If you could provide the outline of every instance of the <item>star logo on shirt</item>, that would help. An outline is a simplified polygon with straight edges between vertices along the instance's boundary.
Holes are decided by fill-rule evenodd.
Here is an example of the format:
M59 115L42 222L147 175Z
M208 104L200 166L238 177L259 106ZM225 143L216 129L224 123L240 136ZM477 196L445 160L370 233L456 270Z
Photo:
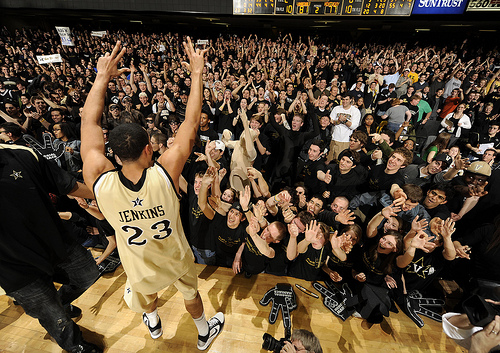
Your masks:
M432 275L433 272L434 274L434 269L429 265L424 265L424 259L422 256L421 258L415 261L414 261L409 265L408 266L406 271L409 273L413 273L424 279L428 277L426 276Z
M139 206L143 206L142 203L145 200L143 199L139 199L138 197L134 200L132 200L133 206L134 207Z
M21 174L21 171L17 172L13 170L13 172L10 176L14 178L16 180L20 178L23 178Z

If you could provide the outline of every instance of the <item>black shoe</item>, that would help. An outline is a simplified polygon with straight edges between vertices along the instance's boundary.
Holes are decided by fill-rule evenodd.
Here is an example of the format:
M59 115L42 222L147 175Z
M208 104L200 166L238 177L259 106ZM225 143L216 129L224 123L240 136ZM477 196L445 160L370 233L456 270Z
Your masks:
M70 351L72 352L70 353L103 353L103 350L97 346L91 343L84 341L79 345L74 349Z
M75 306L70 304L69 306L70 307L66 309L66 311L70 317L71 318L75 318L79 317L82 313L82 310L79 308Z

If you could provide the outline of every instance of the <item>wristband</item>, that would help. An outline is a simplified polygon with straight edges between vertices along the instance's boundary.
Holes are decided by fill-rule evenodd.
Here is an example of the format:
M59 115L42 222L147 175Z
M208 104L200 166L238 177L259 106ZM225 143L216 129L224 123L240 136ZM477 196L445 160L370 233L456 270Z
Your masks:
M248 209L246 210L242 210L243 213L246 213L250 210Z

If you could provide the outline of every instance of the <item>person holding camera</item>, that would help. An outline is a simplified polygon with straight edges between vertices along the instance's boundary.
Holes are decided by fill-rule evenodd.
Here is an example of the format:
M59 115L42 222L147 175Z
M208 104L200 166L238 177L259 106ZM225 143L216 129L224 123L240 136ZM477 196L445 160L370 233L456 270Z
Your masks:
M318 338L311 332L306 330L301 329L297 329L293 331L293 332L289 341L286 341L280 351L280 353L322 353L323 351L320 343Z
M469 353L486 353L500 349L500 316L496 315L492 321L484 327L474 326L470 321L467 314L451 313L447 313L442 316L443 322L443 330L446 335L454 340L459 345L469 350ZM495 302L491 301L492 304L500 305L500 302Z

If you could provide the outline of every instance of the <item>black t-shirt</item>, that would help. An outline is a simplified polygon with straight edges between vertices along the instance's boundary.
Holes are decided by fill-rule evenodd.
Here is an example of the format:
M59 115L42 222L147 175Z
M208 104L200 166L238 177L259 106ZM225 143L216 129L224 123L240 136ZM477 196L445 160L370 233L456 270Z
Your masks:
M215 130L210 127L209 126L209 130L203 131L200 129L198 129L198 135L200 139L201 143L201 147L199 148L194 147L202 153L205 153L205 147L207 142L210 141L214 141L219 139L217 132L215 132Z
M448 208L445 204L441 204L431 209L426 208L426 210L430 216L432 218L430 219L437 217L443 219L441 220L445 220L450 217L451 217L451 213Z
M0 144L0 201L2 205L9 205L2 208L0 220L0 285L7 293L22 288L38 278L53 275L55 266L66 258L68 251L75 241L73 235L67 232L50 199L49 192L56 194L68 194L76 184L76 179L60 168L54 163L46 160L30 149L12 145Z
M333 253L334 252L330 253L329 259L327 265L330 269L338 273L342 277L342 281L350 282L352 278L352 270L354 262L357 256L361 256L360 251L359 252L360 247L356 246L351 252L347 254L347 257L345 261L342 261L336 257Z
M289 236L288 235L278 243L273 243L269 245L274 249L275 253L274 258L268 260L265 272L274 275L283 276L287 274L287 269L289 262L288 258L286 253L289 240Z
M216 259L217 265L222 266L231 267L235 256L240 246L245 240L246 234L245 225L243 221L236 229L232 229L227 226L227 218L216 213L211 224L210 230L215 243Z
M247 272L253 274L257 274L263 272L269 259L259 251L253 240L248 234L245 239L245 244L242 256L243 269Z
M394 174L386 174L385 171L386 166L383 164L377 165L372 168L369 174L369 191L382 191L389 190L393 184L397 184L400 186L404 185L404 178L400 170Z
M193 185L189 184L188 187L189 209L189 227L187 232L188 236L189 243L199 249L207 250L206 249L214 250L214 246L212 241L208 238L206 230L210 227L211 220L206 217L203 212L198 205L198 197L195 193Z
M420 249L416 249L414 257L411 263L405 268L403 272L407 291L417 290L422 291L430 285L445 266L445 260L442 253L442 248L436 248L432 253L426 253Z
M365 242L363 248L362 255L354 257L353 269L359 273L364 273L366 277L366 283L375 285L380 286L384 285L385 281L385 275L382 271L381 267L382 265L389 255L381 254L379 253L375 260L370 255L370 250L378 245L379 237L375 237L373 238L368 238ZM393 269L395 269L397 265L393 264Z
M321 191L321 186L322 182L317 178L317 173L319 170L323 171L325 167L324 161L325 162L324 158L321 158L315 161L308 160L303 166L302 170L299 176L299 180L304 181L304 184L311 195L319 194Z
M359 193L358 186L364 184L367 178L368 173L364 167L360 166L355 167L345 174L341 173L337 164L330 164L325 171L330 170L330 174L332 175L332 179L329 184L323 183L321 185L322 187L321 192L326 191L330 191L330 196L327 203L331 203L335 197L344 196L350 200Z
M331 246L329 242L320 249L314 249L310 243L306 251L298 256L290 265L289 272L289 276L310 281L318 280L322 279L324 273L322 269L323 264L326 262L328 256L331 252Z

